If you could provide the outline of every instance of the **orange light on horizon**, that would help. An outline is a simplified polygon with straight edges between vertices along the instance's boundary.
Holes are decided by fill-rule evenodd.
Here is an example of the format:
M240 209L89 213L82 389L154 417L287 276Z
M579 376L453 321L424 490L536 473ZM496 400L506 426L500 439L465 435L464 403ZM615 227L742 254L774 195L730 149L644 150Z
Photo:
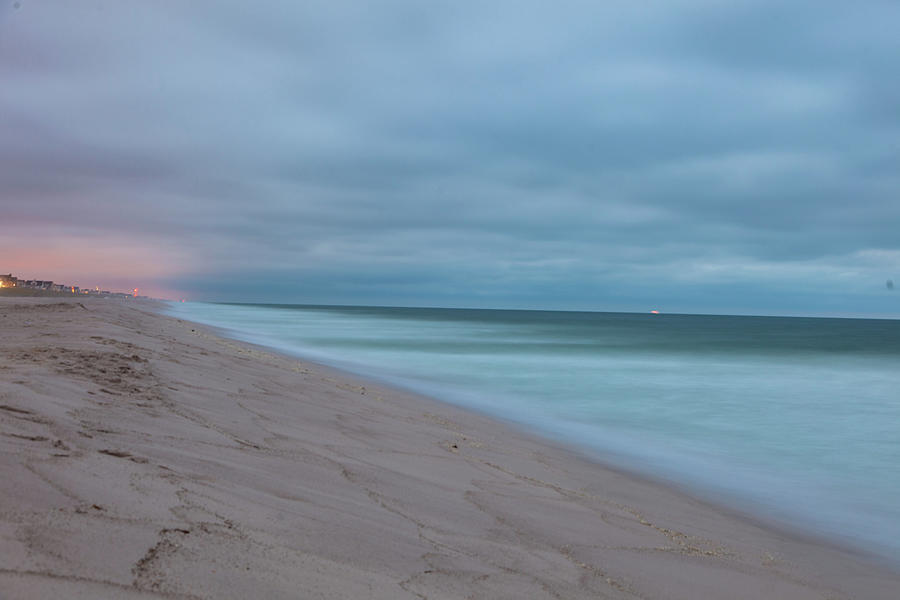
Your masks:
M658 310L651 310L650 313L653 314L660 314Z

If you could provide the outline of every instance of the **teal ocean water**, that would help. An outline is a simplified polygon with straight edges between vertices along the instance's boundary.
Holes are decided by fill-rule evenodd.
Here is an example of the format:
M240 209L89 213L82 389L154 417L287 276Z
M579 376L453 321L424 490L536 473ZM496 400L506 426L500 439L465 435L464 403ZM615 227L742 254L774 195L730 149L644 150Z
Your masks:
M511 421L578 447L610 463L681 484L702 495L866 549L900 564L900 321L884 320L674 315L532 311L184 303L171 305L171 315L227 329L232 336L375 378Z

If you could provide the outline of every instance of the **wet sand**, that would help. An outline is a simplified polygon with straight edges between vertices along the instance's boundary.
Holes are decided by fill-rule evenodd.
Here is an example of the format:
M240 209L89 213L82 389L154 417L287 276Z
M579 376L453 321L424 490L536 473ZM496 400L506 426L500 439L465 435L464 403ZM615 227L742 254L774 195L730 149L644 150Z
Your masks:
M900 575L851 552L766 527L667 487L596 464L572 451L476 414L223 338L198 325L162 316L152 301L0 297L0 598L425 598L806 599L897 599Z

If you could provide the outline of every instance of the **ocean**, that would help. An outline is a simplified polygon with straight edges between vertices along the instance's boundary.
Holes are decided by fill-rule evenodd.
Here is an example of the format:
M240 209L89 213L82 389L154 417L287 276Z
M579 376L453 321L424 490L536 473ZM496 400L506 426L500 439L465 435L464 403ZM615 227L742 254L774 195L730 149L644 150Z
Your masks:
M225 329L234 337L367 376L503 419L573 446L607 463L683 486L697 494L900 562L900 320L883 320L461 309L190 303L171 303L171 315Z

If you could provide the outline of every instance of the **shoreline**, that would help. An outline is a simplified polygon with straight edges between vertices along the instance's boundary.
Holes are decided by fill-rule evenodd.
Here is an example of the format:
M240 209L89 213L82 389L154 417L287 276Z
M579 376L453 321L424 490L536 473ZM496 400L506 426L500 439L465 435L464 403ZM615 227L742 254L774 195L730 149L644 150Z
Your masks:
M16 486L0 493L0 584L17 598L63 589L114 597L258 597L598 598L894 598L900 575L869 556L752 521L755 517L695 497L679 486L637 475L504 421L250 343L229 340L213 328L166 315L152 301L113 302L10 298L0 300L1 325L10 334L0 341L0 418L3 474Z
M327 358L304 354L303 350L279 344L274 339L271 346L261 339L237 330L201 321L196 323L216 335L271 353L309 363L338 377L354 381L359 385L376 384L394 392L418 397L422 400L480 416L508 428L513 435L526 436L609 470L684 495L688 501L706 503L710 508L754 526L771 530L806 543L830 547L900 574L900 558L894 556L892 547L886 546L874 546L868 541L825 529L818 529L808 521L801 522L803 516L782 510L779 514L769 513L766 504L742 497L735 493L720 491L684 479L677 474L668 475L659 469L643 468L626 457L617 459L614 454L601 448L580 442L566 441L560 434L514 418L473 405L442 398L438 390L417 389L413 386L404 384L401 378L382 376L361 364L343 363L351 366L329 363ZM191 320L179 315L171 301L161 301L164 316L187 321ZM309 305L316 308L332 308L327 305ZM798 523L791 522L791 518L799 518Z

